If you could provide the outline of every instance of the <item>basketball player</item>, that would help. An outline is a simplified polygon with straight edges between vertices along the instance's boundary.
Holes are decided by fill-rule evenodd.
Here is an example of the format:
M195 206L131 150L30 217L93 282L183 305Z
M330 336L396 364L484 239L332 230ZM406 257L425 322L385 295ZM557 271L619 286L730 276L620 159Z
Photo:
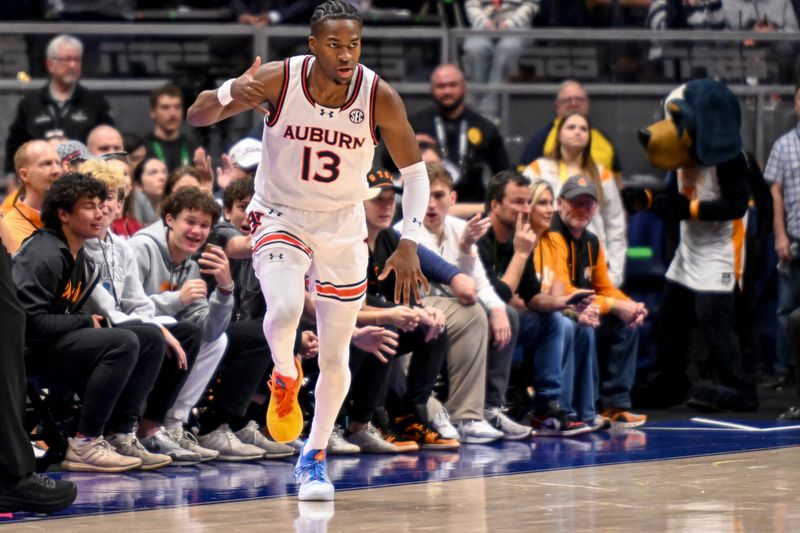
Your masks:
M393 271L396 277L395 301L409 303L411 291L419 302L419 284L429 288L419 266L416 248L428 200L428 177L401 100L395 91L370 70L360 64L362 22L359 13L345 0L328 0L316 8L311 19L310 54L261 65L259 57L243 75L225 82L216 90L202 92L187 113L190 124L204 127L253 108L265 114L262 157L255 179L255 194L248 210L253 233L253 265L262 287L268 309L263 328L275 361L267 419L269 431L277 441L295 440L304 426L297 397L302 375L299 361L292 356L293 343L303 307L305 275L315 296L320 349L315 414L308 440L303 447L295 470L300 500L333 500L334 489L326 474L325 449L338 412L349 388L348 345L365 292L368 255L365 240L367 233L362 201L369 195L366 179L373 157L377 126L404 180L403 210L406 215L399 247L387 262L381 280Z

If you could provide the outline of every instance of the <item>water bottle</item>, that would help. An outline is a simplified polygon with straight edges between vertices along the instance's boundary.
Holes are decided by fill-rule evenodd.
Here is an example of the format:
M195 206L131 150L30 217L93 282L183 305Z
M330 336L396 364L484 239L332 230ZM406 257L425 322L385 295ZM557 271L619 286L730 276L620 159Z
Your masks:
M782 260L778 262L777 268L780 273L785 275L789 273L790 266L800 255L800 242L796 241L793 241L790 246L789 251L789 260Z

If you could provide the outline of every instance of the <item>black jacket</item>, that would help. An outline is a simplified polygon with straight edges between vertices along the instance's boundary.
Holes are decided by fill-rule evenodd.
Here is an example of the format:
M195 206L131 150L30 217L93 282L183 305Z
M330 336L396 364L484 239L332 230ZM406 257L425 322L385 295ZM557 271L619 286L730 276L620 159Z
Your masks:
M102 95L89 90L77 83L72 95L61 108L51 96L48 84L38 90L29 93L20 101L15 118L9 129L9 133L6 143L5 171L12 171L15 152L23 143L33 139L43 139L46 133L55 130L62 130L66 137L84 142L90 131L99 124L114 124L106 98Z
M26 345L30 347L42 346L66 334L79 329L93 327L92 315L78 314L99 280L99 271L93 261L85 255L83 249L73 258L65 238L61 232L42 227L26 240L13 258L13 278L19 300L26 313Z
M488 278L498 295L507 303L513 295L510 287L500 279L504 274L514 254L513 239L505 243L499 243L491 227L487 233L477 242L477 246L480 259L485 267ZM537 294L541 292L541 285L534 268L533 259L529 258L526 263L516 292L526 304Z

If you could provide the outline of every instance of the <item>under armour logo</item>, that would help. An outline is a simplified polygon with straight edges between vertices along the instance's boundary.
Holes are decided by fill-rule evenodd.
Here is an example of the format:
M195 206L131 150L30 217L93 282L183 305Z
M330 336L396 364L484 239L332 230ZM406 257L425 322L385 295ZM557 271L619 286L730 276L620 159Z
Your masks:
M270 260L274 260L278 259L279 260L283 260L283 253L273 254L274 253L269 253L269 258Z
M320 116L324 116L327 114L329 118L333 118L334 114L334 112L332 111L327 111L323 109L320 109Z
M268 214L273 215L275 215L279 217L282 216L282 213L274 209L269 209L268 212Z
M421 222L415 217L412 218L412 223L417 225L420 226L421 226Z

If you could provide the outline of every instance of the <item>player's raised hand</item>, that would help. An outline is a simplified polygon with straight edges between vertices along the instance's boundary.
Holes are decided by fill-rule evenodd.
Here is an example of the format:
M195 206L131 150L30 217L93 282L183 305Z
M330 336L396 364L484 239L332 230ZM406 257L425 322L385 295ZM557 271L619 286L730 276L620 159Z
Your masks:
M231 97L235 100L247 105L267 116L271 113L262 105L266 98L266 89L264 85L254 77L261 65L261 57L257 56L251 67L240 76L236 78L231 87Z
M395 303L400 303L404 305L411 305L411 296L412 290L416 303L421 301L419 287L421 283L426 293L430 290L428 281L421 271L415 243L406 239L401 239L396 249L388 259L378 279L382 281L394 270L395 276Z

